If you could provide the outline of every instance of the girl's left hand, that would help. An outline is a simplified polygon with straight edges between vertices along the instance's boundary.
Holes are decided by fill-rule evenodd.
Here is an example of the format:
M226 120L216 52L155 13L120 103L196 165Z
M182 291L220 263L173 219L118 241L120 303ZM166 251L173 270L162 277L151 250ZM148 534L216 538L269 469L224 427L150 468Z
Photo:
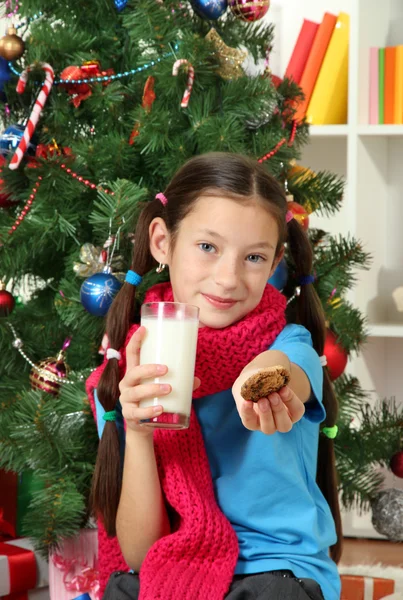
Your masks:
M301 419L305 412L305 408L304 404L296 395L290 387L286 386L277 392L272 394L267 398L262 398L255 402L244 400L240 393L240 390L245 379L245 375L241 375L235 382L233 386L232 391L240 417L244 426L250 430L259 430L268 435L278 432L284 433L289 432L292 428L293 424Z

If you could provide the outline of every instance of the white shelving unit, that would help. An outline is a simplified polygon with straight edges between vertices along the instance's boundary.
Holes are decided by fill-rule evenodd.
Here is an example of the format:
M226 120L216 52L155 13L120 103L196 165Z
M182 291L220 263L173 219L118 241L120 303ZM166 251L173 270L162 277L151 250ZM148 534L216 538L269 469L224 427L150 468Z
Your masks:
M358 377L364 389L372 391L374 398L396 398L399 402L403 400L403 314L396 311L391 292L403 282L403 125L368 125L369 75L369 47L403 44L403 22L403 0L327 0L272 0L276 27L275 40L276 55L275 64L281 71L272 70L280 76L284 73L304 17L319 22L326 10L337 15L341 10L350 14L348 123L344 125L311 126L311 141L304 151L300 163L315 170L326 169L339 174L346 179L345 195L342 209L336 216L329 219L312 215L310 221L312 226L318 226L333 234L352 235L361 240L365 249L373 255L370 271L357 273L360 281L349 297L369 319L369 339L361 355L350 362L348 369ZM345 534L360 537L380 537L372 527L369 514L361 515L347 513L344 519ZM403 480L388 474L387 487L403 487Z

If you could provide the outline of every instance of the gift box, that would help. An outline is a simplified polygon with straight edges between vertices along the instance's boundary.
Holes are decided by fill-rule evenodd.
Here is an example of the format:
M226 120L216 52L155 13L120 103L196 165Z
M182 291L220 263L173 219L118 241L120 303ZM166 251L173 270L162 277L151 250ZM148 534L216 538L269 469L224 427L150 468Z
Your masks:
M78 535L73 538L64 540L59 546L58 550L49 557L49 587L51 600L95 600L100 600L101 596L100 592L99 575L97 568L98 562L98 533L96 528L88 528L80 531Z
M395 588L395 583L392 579L374 578L365 576L345 575L341 575L341 581L342 587L341 596L341 600L380 600L393 593Z
M29 505L35 492L43 488L43 482L36 477L33 472L28 470L18 475L13 472L0 469L0 488L2 491L0 503L0 541L4 542L23 535L23 525L24 519L29 509Z
M47 561L36 554L33 549L32 543L29 539L23 538L6 542L0 542L0 597L4 600L26 600L46 598L48 581L48 568Z

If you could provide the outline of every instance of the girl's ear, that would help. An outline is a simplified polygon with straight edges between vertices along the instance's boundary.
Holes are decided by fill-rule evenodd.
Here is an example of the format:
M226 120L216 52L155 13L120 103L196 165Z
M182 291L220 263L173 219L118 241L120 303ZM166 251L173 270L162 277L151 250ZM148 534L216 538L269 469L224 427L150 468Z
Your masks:
M274 273L279 263L282 259L284 256L285 251L285 247L283 246L276 257L275 258L273 262L269 277L270 279Z
M167 228L164 220L160 217L156 217L151 222L149 228L150 250L153 257L158 263L169 264L170 235Z

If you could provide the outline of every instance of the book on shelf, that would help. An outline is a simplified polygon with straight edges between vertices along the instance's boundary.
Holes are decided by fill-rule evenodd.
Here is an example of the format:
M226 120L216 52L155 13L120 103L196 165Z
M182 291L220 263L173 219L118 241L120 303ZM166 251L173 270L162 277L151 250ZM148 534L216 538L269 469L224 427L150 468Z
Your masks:
M385 48L379 48L378 63L378 83L379 87L378 94L379 103L378 101L379 117L379 124L384 124L384 93L385 71Z
M347 13L341 12L338 16L314 89L307 110L306 117L308 122L315 125L332 124L347 124L348 94L348 60L350 19Z
M334 29L337 21L337 17L330 13L326 12L318 28L299 84L304 93L304 100L299 103L295 117L300 122L305 116L313 91L316 82Z
M396 56L396 47L385 47L384 88L384 124L394 124L394 106L395 84Z
M369 124L378 124L379 114L379 96L378 92L379 88L379 48L373 47L370 50L370 63L369 90L370 94L369 101Z
M385 48L369 48L369 124L403 124L403 45L397 46L389 46Z
M307 19L304 19L299 35L290 59L285 73L285 77L292 79L295 83L300 84L301 78L311 50L317 32L319 27L319 24Z
M396 46L395 76L394 101L394 124L403 124L403 45Z

